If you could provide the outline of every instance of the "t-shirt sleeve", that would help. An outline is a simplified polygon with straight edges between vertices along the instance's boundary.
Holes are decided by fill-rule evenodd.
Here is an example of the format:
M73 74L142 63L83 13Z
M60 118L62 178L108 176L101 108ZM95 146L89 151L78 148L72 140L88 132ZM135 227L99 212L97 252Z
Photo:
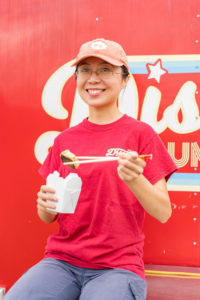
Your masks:
M177 167L173 161L166 148L163 142L157 133L153 131L153 128L152 131L150 135L148 136L150 137L148 141L142 150L143 155L144 154L151 154L153 155L152 160L148 160L143 174L152 184L154 184L160 180L160 179L165 178L166 182L172 174L177 170Z
M51 147L47 156L44 162L40 168L39 170L39 174L44 178L46 179L49 174L54 172L55 170L58 171L59 171L61 163L59 147L58 146L56 138L52 147Z

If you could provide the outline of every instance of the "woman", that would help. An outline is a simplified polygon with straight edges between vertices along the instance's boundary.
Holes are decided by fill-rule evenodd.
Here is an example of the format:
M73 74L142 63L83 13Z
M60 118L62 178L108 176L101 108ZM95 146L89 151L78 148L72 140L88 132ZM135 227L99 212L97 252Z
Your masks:
M171 215L171 208L165 180L177 169L158 136L149 125L122 114L117 107L117 102L120 91L126 87L129 75L129 67L125 52L120 45L114 42L102 39L98 39L83 44L75 61L77 86L80 96L89 105L89 116L78 125L70 128L61 133L55 140L54 144L40 170L40 174L45 178L56 169L62 177L66 177L70 172L76 172L81 178L83 183L81 192L76 209L74 214L57 214L47 209L56 207L52 204L48 204L47 200L57 201L54 190L45 185L41 186L37 201L38 215L46 224L57 220L60 226L59 233L49 237L46 248L44 259L24 274L5 296L5 300L26 299L90 300L103 300L146 299L146 285L142 258L144 238L142 231L145 211L161 222L166 222ZM116 161L80 165L75 171L63 165L59 154L68 148L73 153L84 156L118 156L120 160ZM152 154L153 158L150 162L140 158L138 154Z

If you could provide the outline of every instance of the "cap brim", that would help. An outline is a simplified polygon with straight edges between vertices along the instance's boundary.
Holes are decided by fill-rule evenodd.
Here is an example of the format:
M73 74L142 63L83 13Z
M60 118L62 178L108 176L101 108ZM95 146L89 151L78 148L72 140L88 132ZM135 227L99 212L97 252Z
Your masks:
M105 56L101 54L89 54L84 56L83 56L75 61L72 65L72 66L76 66L83 60L89 57L96 57L101 59L115 66L122 66L123 64L123 63L109 57Z

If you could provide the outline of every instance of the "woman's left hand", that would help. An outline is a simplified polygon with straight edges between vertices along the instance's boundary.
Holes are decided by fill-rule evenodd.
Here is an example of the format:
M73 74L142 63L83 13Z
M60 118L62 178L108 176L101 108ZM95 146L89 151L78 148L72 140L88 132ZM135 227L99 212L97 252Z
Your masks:
M146 163L143 159L139 158L138 153L133 151L125 153L121 153L119 154L119 158L120 158L118 162L119 164L117 169L119 177L125 182L128 182L134 180L140 176L143 172L146 165Z
M118 172L119 176L127 185L138 200L146 212L147 212L152 216L164 224L168 220L172 212L165 178L162 178L152 185L146 177L142 175L142 174L146 165L146 161L140 158L139 157L137 152L126 152L128 153L123 153L119 155L119 159Z

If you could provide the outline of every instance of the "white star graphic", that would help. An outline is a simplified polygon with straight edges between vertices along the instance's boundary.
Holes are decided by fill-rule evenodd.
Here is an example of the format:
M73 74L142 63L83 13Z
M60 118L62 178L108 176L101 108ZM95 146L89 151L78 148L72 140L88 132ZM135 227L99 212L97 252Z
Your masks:
M148 79L155 79L159 84L160 82L160 78L163 74L167 73L167 69L166 71L162 66L161 61L159 58L154 64L150 64L148 63L147 65L149 69L148 73L149 73Z

